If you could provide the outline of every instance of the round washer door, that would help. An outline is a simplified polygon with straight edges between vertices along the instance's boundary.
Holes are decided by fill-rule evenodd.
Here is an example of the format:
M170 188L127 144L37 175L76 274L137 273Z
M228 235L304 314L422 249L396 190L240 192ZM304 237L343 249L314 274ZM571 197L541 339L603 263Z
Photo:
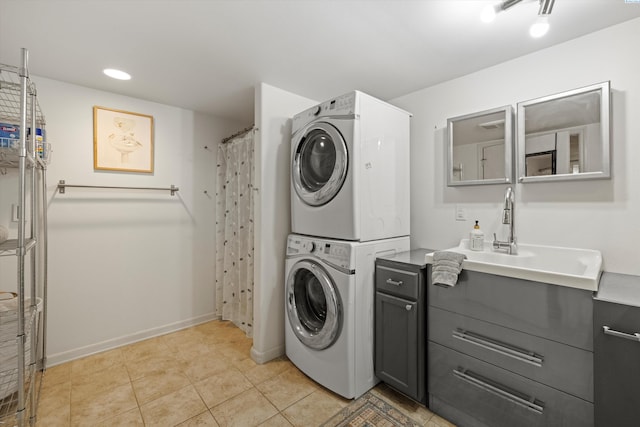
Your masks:
M297 338L305 345L316 350L321 350L331 346L337 339L341 331L343 315L341 299L335 284L324 268L319 264L311 260L299 260L290 270L286 283L286 303L289 322Z
M338 194L346 178L348 154L346 144L340 132L331 124L324 122L317 122L310 125L302 131L302 135L295 148L292 160L292 182L298 196L307 204L311 206L318 206L326 204Z

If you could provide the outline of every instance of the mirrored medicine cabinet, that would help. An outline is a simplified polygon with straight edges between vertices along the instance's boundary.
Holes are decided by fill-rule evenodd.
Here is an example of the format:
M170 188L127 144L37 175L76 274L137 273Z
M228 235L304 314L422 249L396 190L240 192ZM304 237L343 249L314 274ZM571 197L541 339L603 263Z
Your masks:
M523 102L517 103L517 139L518 179L521 183L610 178L610 81Z
M513 179L513 109L511 105L447 119L447 186L458 186L511 183Z

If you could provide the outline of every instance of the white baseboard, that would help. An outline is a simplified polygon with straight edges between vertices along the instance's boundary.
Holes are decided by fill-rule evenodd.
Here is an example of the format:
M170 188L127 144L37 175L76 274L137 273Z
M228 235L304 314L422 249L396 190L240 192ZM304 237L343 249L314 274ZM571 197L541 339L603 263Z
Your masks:
M140 341L180 330L213 320L220 319L213 313L200 316L166 325L141 331L128 335L112 339L71 350L47 356L47 361L46 366L50 367L94 354L104 351L109 350Z
M285 347L281 346L277 347L265 352L261 352L257 350L253 345L250 352L251 359L259 364L263 364L269 361L285 355Z

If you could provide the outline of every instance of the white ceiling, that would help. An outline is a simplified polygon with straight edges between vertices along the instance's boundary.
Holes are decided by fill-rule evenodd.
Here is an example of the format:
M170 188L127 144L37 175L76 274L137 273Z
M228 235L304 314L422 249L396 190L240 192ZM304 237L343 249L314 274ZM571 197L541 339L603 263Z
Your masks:
M640 4L622 0L557 0L550 19L551 30L543 39L531 39L527 29L537 16L537 0L526 0L503 13L490 25L480 22L479 15L484 5L493 2L481 0L361 0L14 0L0 0L0 63L19 65L21 47L29 48L31 74L213 114L250 124L253 120L253 89L256 83L263 82L320 101L357 89L383 99L390 99L640 16ZM100 72L107 67L124 69L134 76L129 82L113 81Z

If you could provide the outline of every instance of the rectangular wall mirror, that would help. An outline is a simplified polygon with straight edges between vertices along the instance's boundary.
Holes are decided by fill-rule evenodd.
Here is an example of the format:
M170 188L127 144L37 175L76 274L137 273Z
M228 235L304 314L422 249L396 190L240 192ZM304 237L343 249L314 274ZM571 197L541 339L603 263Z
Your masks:
M448 137L447 152L447 186L456 186L511 183L513 179L513 110L511 106L502 107L448 119L447 124Z
M598 84L532 100L518 103L517 108L518 125L517 131L518 182L545 182L549 181L610 178L610 82Z

